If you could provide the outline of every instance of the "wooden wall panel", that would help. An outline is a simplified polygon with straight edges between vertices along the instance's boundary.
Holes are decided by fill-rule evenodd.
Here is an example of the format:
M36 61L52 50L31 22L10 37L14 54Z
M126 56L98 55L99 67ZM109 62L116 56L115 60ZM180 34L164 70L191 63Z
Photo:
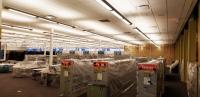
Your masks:
M172 64L170 63L174 60L175 56L175 53L174 55L175 50L174 45L162 45L160 46L162 47L158 48L151 44L147 44L147 45L140 47L139 48L138 53L139 51L139 55L137 56L144 57L153 57L157 58L161 56L165 58L166 58L167 65L168 64Z
M195 21L194 17L191 17L189 21L189 25L188 23L189 27L189 34L188 32L189 36L188 34L189 38L188 40L189 40L188 48L189 46L189 50L188 53L189 51L189 56L188 57L190 62L196 62L197 58L196 54L197 52L197 43L196 45L197 41L197 28L196 19Z
M200 50L199 52L200 48L200 3L199 1L198 8L198 28L197 26L198 34L198 62L200 66Z
M134 46L125 46L124 48L125 54L128 54L134 57L137 57L138 55L138 47Z
M125 54L129 54L135 57L150 57L157 58L161 56L165 58L166 58L166 62L167 64L171 64L175 57L175 49L174 45L162 45L160 46L162 47L158 48L151 44L148 44L144 46L135 47L137 46L126 46L124 47L125 51Z

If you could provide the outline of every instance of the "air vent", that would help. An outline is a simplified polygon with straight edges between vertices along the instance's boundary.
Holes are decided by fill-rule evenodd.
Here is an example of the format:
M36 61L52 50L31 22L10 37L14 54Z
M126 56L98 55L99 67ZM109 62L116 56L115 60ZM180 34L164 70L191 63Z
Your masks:
M137 7L141 10L146 10L150 8L150 6L148 5L141 5Z
M44 32L42 33L47 34L49 32Z
M95 30L93 29L84 29L81 31L89 32L93 32Z
M98 21L102 22L110 22L110 20L106 19L103 19Z
M131 32L123 32L126 34L131 34Z

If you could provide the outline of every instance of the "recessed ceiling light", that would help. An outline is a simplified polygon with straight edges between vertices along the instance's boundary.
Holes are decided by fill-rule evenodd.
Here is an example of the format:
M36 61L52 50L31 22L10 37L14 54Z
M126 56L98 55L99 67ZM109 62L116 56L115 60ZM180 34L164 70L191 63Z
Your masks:
M46 16L45 17L45 18L50 19L55 19L56 17L52 15L48 15Z

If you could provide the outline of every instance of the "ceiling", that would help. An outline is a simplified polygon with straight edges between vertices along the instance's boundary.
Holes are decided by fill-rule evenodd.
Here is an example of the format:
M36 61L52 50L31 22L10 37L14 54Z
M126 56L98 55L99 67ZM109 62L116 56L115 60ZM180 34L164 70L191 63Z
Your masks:
M7 43L12 43L16 42L21 43L20 46L24 45L28 46L30 43L38 45L38 41L40 41L42 46L44 44L48 44L50 36L49 33L53 27L54 31L54 38L55 46L66 46L70 44L70 46L79 47L97 46L106 47L120 47L123 45L135 44L138 45L149 43L152 41L156 44L169 44L174 43L191 10L194 6L197 0L107 0L107 2L133 24L131 25L126 24L104 7L95 0L3 0L2 21L3 26L2 35L2 41L5 41ZM43 19L50 15L56 17L50 20L69 25L74 26L72 27L53 23ZM141 35L134 29L135 27L139 28L149 39L146 38ZM23 13L19 13L18 11L28 13L33 15L28 15ZM4 8L7 7L15 9L14 11ZM66 45L60 44L58 43L65 43ZM31 16L35 15L39 17Z

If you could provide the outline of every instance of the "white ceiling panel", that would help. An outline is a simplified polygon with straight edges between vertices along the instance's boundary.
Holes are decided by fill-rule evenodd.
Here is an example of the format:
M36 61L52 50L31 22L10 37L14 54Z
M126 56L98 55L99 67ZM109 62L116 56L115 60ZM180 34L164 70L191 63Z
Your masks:
M111 44L118 44L122 45L131 43L132 44L144 44L149 42L136 31L133 28L137 27L152 40L159 44L171 43L171 41L176 39L175 35L177 35L182 26L190 8L192 4L196 0L105 0L134 25L128 25L114 15L108 10L100 4L95 0L3 0L3 6L13 8L20 11L38 16L37 18L26 14L17 12L12 10L4 9L2 12L2 18L3 24L15 25L19 27L22 27L35 30L29 31L24 31L20 30L16 27L10 28L4 27L5 30L3 31L5 38L12 37L9 33L21 34L32 36L37 38L46 37L44 32L50 32L51 29L54 28L55 32L54 34L58 41L65 41L71 40L74 44L78 45L79 41L85 41L90 45L95 45L101 42L107 41ZM46 18L47 15L52 15L56 18L50 20L62 23L67 25L62 25L55 23L50 22L40 18L42 18ZM100 22L99 20L103 20L105 22ZM15 29L17 30L11 31L6 30L12 30Z
M122 40L128 40L126 41L137 40L132 37L127 35L115 35L112 37Z
M76 24L83 26L83 27L96 32L100 34L112 34L110 35L115 34L120 34L123 32L118 30L117 31L117 27L115 27L112 25L110 24L112 23L103 23L99 21L91 20L87 20L83 21L77 21Z

